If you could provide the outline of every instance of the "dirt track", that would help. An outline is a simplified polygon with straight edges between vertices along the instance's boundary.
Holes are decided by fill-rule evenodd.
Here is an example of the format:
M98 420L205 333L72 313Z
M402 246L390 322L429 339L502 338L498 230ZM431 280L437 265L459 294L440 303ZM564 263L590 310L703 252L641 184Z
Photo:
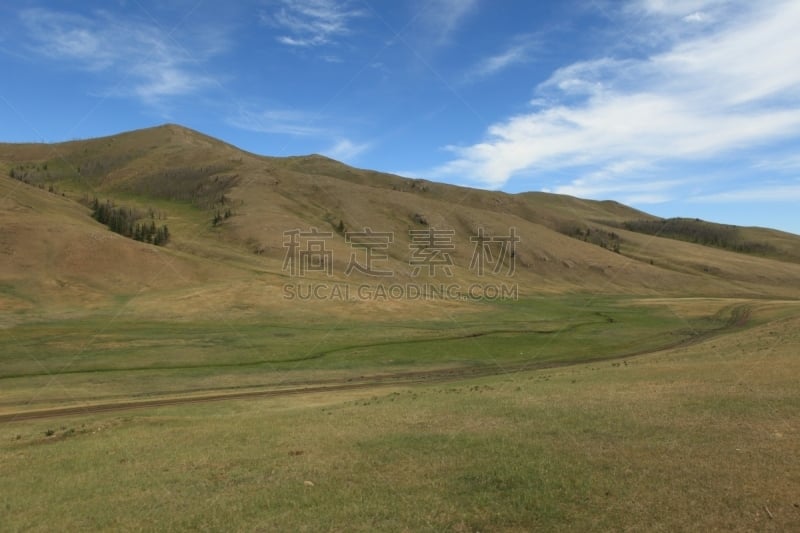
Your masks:
M750 317L749 309L742 307L725 327L664 346L632 353L627 353L588 360L584 359L552 362L524 363L502 366L498 365L397 373L354 378L339 381L320 383L310 383L288 388L207 394L194 396L172 397L147 400L114 402L79 406L26 411L0 414L0 423L44 419L67 416L93 414L141 408L167 406L215 401L286 396L354 390L390 386L398 386L452 381L484 376L510 374L531 370L554 368L622 359L656 353L675 348L695 344L746 325Z

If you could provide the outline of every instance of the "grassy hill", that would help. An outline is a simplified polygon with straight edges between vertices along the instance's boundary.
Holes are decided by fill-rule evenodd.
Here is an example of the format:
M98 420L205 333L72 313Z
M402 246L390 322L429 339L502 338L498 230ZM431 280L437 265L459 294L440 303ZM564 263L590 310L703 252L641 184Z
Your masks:
M508 194L460 187L353 168L319 155L283 158L260 157L174 124L97 139L54 144L0 145L0 185L4 204L2 240L7 259L2 266L3 306L11 310L86 297L104 299L124 296L144 300L153 291L186 289L189 294L213 292L221 307L274 308L277 294L289 275L283 268L287 230L317 228L332 235L324 242L332 257L332 279L356 284L388 281L356 273L344 276L353 250L344 233L366 229L394 234L382 269L393 273L392 283L420 282L408 261L415 248L409 231L433 228L450 232L451 277L439 270L431 281L461 284L514 282L525 295L578 292L722 296L800 295L799 277L800 237L760 228L736 229L738 242L761 242L769 253L743 255L732 245L727 250L674 240L674 231L642 231L642 227L658 228L664 221L614 202L601 202L543 193ZM90 219L86 205L94 198L153 214L170 229L170 244L159 249L120 238ZM469 239L483 229L488 237L509 235L512 227L520 239L515 251L513 280L501 272L480 276L469 268L476 245ZM255 281L262 285L263 297L255 297L250 289ZM201 312L204 306L192 306L189 312Z

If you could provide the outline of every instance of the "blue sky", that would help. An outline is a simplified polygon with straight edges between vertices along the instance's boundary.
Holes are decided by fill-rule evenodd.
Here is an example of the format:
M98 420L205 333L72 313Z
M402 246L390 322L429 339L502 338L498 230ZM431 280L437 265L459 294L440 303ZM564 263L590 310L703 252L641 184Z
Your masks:
M613 199L661 216L688 216L735 224L769 226L800 234L800 8L798 0L558 0L255 0L238 2L118 0L80 2L21 0L0 6L0 73L0 140L51 142L104 135L170 122L185 125L262 155L322 153L352 165L470 186L508 191L547 191L597 199Z

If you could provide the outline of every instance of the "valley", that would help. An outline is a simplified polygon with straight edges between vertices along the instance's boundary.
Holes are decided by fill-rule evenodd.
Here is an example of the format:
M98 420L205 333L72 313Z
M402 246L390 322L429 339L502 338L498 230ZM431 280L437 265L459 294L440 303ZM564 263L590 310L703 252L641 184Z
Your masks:
M764 228L744 228L691 219L664 220L620 204L545 193L505 194L356 169L319 155L279 158L255 155L181 126L170 124L103 138L56 144L0 145L0 484L5 525L15 530L63 528L137 530L145 529L338 530L694 530L790 530L800 527L800 479L797 466L800 389L800 236ZM112 513L107 496L126 505Z

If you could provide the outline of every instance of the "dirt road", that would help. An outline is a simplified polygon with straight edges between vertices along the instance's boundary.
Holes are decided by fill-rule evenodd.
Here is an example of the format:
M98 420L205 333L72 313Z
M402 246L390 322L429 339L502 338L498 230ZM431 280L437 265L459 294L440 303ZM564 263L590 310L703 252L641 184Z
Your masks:
M392 373L370 376L362 376L339 381L311 382L290 387L184 396L177 396L135 401L124 401L4 413L0 414L0 423L4 423L111 412L126 410L216 401L274 397L335 392L360 389L444 382L483 376L510 374L526 371L616 360L651 354L698 343L746 325L750 317L749 309L743 307L725 327L653 349L592 359L568 360L552 362L527 362L508 365L491 365Z

